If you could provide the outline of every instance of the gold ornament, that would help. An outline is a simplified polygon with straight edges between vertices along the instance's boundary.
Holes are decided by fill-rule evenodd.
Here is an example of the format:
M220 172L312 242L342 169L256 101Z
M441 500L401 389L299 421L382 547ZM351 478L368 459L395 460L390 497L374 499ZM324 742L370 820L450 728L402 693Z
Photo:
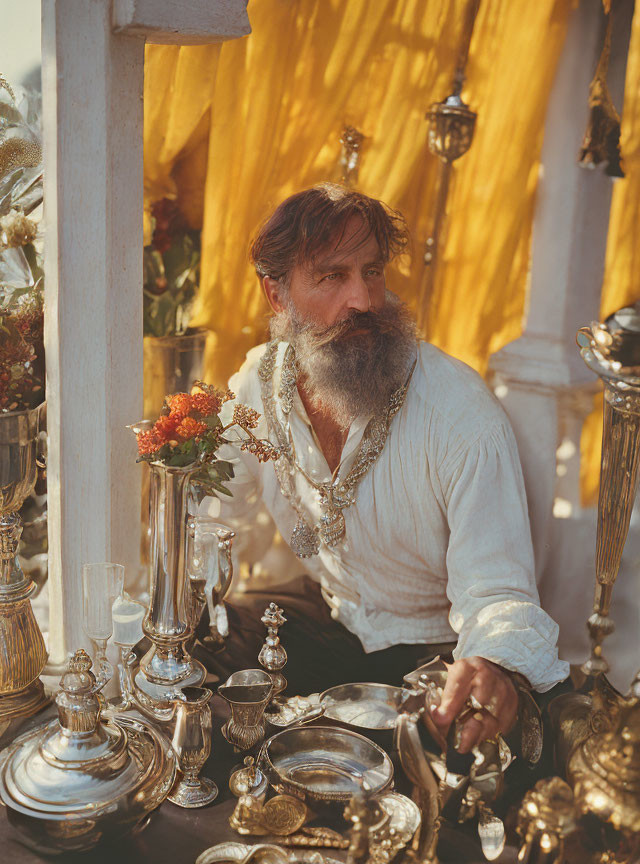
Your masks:
M518 861L527 861L535 848L550 858L543 859L551 864L560 864L563 860L565 838L577 829L573 794L570 787L557 776L549 779L538 781L533 789L526 794L519 811L517 830L524 841L518 856Z
M607 26L603 47L596 71L589 90L589 119L577 162L583 167L594 168L602 162L606 162L606 174L616 177L625 177L621 162L620 145L620 117L613 103L607 84L607 76L611 46L612 14L607 9Z
M577 807L581 813L594 813L601 821L611 823L615 829L631 837L640 835L640 701L634 698L621 708L613 728L587 738L574 752L569 760L568 777L573 786Z
M261 835L272 834L283 837L294 834L301 829L309 815L305 804L299 799L289 795L282 794L274 797L264 804L257 798L251 795L241 795L232 815L229 820L230 827L239 833L245 835Z

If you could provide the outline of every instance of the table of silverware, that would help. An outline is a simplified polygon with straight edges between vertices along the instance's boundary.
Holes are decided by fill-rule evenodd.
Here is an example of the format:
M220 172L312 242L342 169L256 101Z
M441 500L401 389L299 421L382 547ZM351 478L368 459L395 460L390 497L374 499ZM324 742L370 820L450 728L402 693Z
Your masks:
M475 819L456 826L438 818L444 797L434 780L434 763L422 762L424 730L419 733L418 710L401 712L403 700L425 698L426 682L421 691L367 684L349 684L313 696L272 699L272 685L262 670L242 670L222 685L209 683L208 697L195 699L187 690L185 702L207 705L193 712L209 743L200 749L207 759L191 759L191 777L184 757L190 746L196 751L198 735L188 730L190 711L173 720L172 746L159 747L170 767L161 789L146 787L147 809L127 831L92 835L89 851L72 851L88 847L83 832L94 831L102 816L98 805L93 820L85 818L70 828L68 817L79 789L59 789L58 828L37 831L24 803L29 776L43 771L34 760L44 757L50 764L67 758L54 744L64 722L91 662L84 652L77 652L53 704L11 731L11 741L0 757L4 806L0 815L1 859L19 864L34 864L57 852L58 860L104 862L158 861L185 864L228 862L335 864L339 862L446 862L515 861L515 849L505 845L504 828L495 815L487 821L488 804L479 808ZM123 728L133 744L151 724L134 705L124 711L101 701L100 714L102 729ZM467 794L461 806L468 809L474 796ZM35 754L29 752L30 736L36 743ZM142 746L134 755L138 761L144 757Z

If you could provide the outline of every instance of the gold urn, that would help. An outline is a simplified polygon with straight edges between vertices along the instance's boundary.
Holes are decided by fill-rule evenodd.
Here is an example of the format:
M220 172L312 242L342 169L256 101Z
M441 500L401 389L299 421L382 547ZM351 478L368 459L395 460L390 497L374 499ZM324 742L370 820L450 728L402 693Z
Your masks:
M32 492L36 479L36 455L42 405L34 409L0 413L0 723L35 713L48 701L39 677L47 658L46 648L31 606L30 598L36 587L32 580L24 575L17 559L17 553L22 527L19 510L27 496Z

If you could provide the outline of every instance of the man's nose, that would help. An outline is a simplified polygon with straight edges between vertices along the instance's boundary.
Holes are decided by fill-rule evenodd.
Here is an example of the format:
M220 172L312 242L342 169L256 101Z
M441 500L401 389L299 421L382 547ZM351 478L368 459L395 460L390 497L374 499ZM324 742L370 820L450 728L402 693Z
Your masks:
M349 291L347 303L349 309L358 312L365 312L369 310L371 305L370 289L364 278L359 274L353 276L348 282Z

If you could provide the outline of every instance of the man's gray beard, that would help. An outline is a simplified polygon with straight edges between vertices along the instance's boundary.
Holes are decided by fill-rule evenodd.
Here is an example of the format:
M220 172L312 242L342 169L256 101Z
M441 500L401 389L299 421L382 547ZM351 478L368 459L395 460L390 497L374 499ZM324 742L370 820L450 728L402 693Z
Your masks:
M275 314L270 323L272 338L289 342L293 347L305 393L310 398L314 409L326 411L346 430L358 415L370 416L379 413L387 408L393 392L404 384L416 354L417 338L415 324L406 306L393 294L387 291L385 305L382 310L351 314L347 319L331 327L324 327L314 322L302 321L291 304L287 310ZM350 333L365 327L369 332L350 336Z

